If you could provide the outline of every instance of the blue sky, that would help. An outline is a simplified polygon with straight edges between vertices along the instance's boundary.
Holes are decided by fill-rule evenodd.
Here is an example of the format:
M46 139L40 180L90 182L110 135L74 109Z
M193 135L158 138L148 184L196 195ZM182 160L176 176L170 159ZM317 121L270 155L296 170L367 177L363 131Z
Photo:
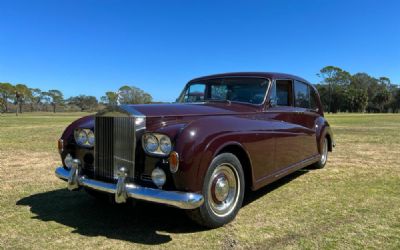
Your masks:
M38 0L22 1L18 0L0 1L0 82L22 83L45 90L61 89L67 97L80 94L103 96L105 91L114 90L125 84L136 86L148 92L158 101L174 101L186 82L192 78L208 74L237 71L275 71L296 74L314 83L319 81L316 73L325 65L336 65L352 73L366 72L376 77L386 76L396 83L400 83L400 1L324 1L291 1L287 0L265 1L200 1L180 0L156 1L52 0L48 1Z

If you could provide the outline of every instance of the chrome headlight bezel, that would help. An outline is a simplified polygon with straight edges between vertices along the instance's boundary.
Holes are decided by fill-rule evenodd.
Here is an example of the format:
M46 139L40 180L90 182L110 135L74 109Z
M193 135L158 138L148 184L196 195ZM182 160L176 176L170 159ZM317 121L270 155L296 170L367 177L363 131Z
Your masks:
M94 133L91 129L80 128L76 128L74 132L74 138L77 145L84 147L92 148L93 147L95 142Z
M159 145L160 149L164 154L168 155L170 154L172 150L172 146L170 138L167 136L164 135L160 137L159 141Z
M145 134L144 134L142 138L143 142L143 146L146 152L153 154L158 150L159 146L159 142L157 138L153 134L147 133Z
M87 140L89 145L94 146L95 140L95 136L93 131L92 130L88 130L87 133Z
M172 150L172 144L170 139L167 135L156 133L144 133L142 136L142 146L144 150L148 155L162 157L168 157ZM154 150L150 150L147 142L150 140L154 140L157 142L157 146Z

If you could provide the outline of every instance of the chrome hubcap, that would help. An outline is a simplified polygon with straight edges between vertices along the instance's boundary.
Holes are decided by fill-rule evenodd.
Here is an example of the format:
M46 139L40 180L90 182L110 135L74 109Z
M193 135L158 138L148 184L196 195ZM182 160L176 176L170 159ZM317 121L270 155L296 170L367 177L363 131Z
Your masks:
M217 178L215 184L215 191L214 189L215 194L215 198L220 202L224 201L227 197L229 193L229 185L228 181L225 176L220 176L222 177Z
M240 184L237 171L231 164L225 163L218 166L214 171L210 180L208 187L208 202L213 213L219 217L223 217L229 214L233 211L236 206L239 196Z

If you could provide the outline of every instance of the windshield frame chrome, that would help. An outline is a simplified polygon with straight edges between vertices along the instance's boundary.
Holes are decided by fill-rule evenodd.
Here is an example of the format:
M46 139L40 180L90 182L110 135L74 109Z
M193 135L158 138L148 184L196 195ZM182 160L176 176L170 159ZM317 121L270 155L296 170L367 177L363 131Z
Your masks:
M268 77L256 76L231 76L227 75L229 76L217 77L213 78L205 79L205 81L217 79L220 79L241 78L264 79L268 81L268 85L265 92L263 100L261 103L257 104L252 103L248 102L235 101L231 100L221 101L216 101L220 103L221 103L225 102L230 104L231 103L236 103L250 105L260 107L260 106L264 106L270 89L271 87L272 80ZM183 102L182 100L187 90L190 86L191 85L195 83L201 83L201 80L195 79L197 80L192 80L187 83L178 98L177 98L175 103L184 104L203 104L208 103L213 101L210 99L205 100L198 102Z

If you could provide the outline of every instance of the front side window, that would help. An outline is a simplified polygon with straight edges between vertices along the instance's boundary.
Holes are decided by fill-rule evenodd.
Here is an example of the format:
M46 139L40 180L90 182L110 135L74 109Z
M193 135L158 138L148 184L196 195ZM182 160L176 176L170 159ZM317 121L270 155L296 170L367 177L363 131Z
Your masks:
M295 87L294 85L295 95L295 106L297 107L306 108L310 108L310 97L308 85L298 81L295 81Z
M260 78L236 77L234 78L226 78L210 79L203 83L194 82L189 84L183 96L177 100L180 102L193 102L216 101L224 101L241 102L255 104L260 104L263 102L269 82L269 79Z

